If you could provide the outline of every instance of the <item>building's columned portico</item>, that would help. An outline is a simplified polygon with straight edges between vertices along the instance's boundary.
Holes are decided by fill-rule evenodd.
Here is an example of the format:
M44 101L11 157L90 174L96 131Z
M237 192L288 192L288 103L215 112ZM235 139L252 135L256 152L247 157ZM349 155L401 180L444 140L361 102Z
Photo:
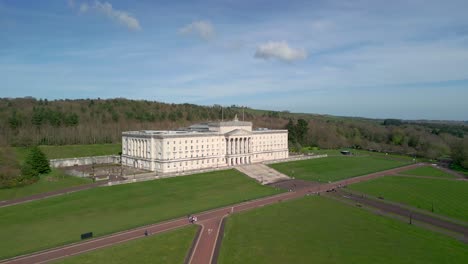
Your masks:
M251 148L252 142L252 132L246 130L240 129L236 129L226 134L226 145L227 149L226 156L228 161L228 165L232 166L244 164L251 164L252 146Z

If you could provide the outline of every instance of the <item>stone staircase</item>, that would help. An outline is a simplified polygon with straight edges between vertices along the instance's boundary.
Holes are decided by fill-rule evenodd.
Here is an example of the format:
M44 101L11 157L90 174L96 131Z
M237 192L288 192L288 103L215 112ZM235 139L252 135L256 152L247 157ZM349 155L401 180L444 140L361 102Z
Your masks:
M256 180L260 183L264 185L284 180L288 180L291 178L263 164L250 164L252 165L247 165L239 166L235 167L237 170Z

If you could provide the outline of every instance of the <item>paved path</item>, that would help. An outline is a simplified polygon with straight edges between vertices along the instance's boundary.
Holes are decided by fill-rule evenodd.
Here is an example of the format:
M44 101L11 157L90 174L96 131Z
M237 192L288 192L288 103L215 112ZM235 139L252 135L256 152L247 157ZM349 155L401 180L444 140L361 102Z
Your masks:
M33 263L39 264L40 263L46 263L51 261L69 256L80 254L89 251L135 239L144 237L145 229L152 235L166 231L185 226L189 224L186 218L182 218L161 223L121 232L107 236L56 248L18 257L13 259L8 260L4 263L26 264Z
M35 200L39 200L52 197L70 193L89 189L105 185L109 182L107 181L102 181L100 182L96 182L96 183L80 185L48 192L42 193L10 200L6 200L0 201L0 207L10 206L33 201Z
M376 208L385 212L395 214L406 217L409 219L410 217L414 220L422 222L438 227L461 234L468 237L468 227L452 222L427 214L417 212L417 211L402 207L396 204L392 204L361 196L340 190L338 194L343 197L360 203L366 205Z
M398 177L415 178L432 179L442 180L455 181L463 181L467 179L457 178L458 177L451 178L436 176L428 176L412 175L400 173L401 174L390 175L393 176Z
M208 219L199 223L202 227L201 231L195 246L193 253L190 258L189 263L192 264L201 264L212 263L212 260L217 240L219 237L220 228L223 217L224 216Z
M452 170L444 167L442 166L439 166L435 167L445 172L453 175L461 179L467 179L467 177L466 177L462 174Z
M229 214L249 210L271 204L301 197L308 194L322 192L345 185L396 173L423 165L421 164L413 164L407 166L344 180L332 183L326 184L300 189L295 192L288 192L272 196L204 212L197 214L198 222L204 229L195 245L189 263L211 263L209 262L199 262L212 258L218 235L212 235L215 229L219 231L219 224L222 218ZM189 225L188 219L184 217L165 222L117 233L107 236L43 251L17 257L12 259L1 261L0 263L44 263L49 261L83 253L89 251L134 239L144 237L144 230L148 230L151 235L159 233ZM212 230L208 235L208 229Z

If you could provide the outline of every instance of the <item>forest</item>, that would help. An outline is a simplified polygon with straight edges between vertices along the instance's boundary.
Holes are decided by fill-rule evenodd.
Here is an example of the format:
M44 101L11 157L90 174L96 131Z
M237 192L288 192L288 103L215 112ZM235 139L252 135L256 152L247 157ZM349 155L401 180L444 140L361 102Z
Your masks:
M237 114L240 120L253 121L254 127L289 128L291 150L300 151L303 147L310 146L326 149L343 147L398 153L432 159L443 157L450 157L460 166L468 168L468 123L451 121L410 121L395 119L372 119L310 114L292 113L288 111L277 111L259 110L234 105L221 107L220 105L204 106L189 104L170 104L161 102L142 100L130 100L122 98L106 99L49 100L28 97L24 98L0 98L0 146L65 145L75 144L120 143L122 131L152 129L176 129L188 126L194 123L232 119Z

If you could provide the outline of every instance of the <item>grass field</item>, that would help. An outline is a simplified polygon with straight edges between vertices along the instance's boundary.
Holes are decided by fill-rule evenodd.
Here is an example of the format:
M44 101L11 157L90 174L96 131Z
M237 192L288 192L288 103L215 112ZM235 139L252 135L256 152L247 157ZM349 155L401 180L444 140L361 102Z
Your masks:
M71 264L111 263L116 264L136 263L140 264L165 263L183 263L196 233L197 227L192 225L184 228L171 231L153 236L146 237L121 244L64 259L54 263Z
M33 184L19 187L4 189L0 189L0 200L7 200L19 198L35 194L47 192L83 184L92 183L92 180L88 178L82 178L71 176L66 175L60 170L56 169L52 169L51 173L45 175L41 175L39 181Z
M342 156L341 151L342 150L347 150L357 156L368 156L383 157L391 159L394 159L406 161L413 161L413 157L408 156L404 155L394 154L390 154L382 152L373 152L364 150L350 149L321 149L317 150L313 150L307 151L305 152L312 153L318 155L326 154L330 156ZM424 159L422 159L417 159L414 161L420 161Z
M117 155L121 150L121 144L92 144L88 145L73 145L53 146L45 145L39 147L46 155L48 159L72 158L75 157L99 156L106 155ZM21 163L23 161L28 152L29 149L22 147L15 148L18 159Z
M468 246L450 237L435 233L428 230L393 219L373 214L363 209L351 206L323 197L313 196L265 207L252 211L233 215L228 218L218 263L227 264L231 263L256 264L266 263L270 264L279 263L381 263L406 263L410 264L423 263L468 263Z
M386 200L392 201L405 204L432 212L432 204L434 208L434 213L463 220L468 222L468 182L464 181L452 181L441 179L413 178L411 177L395 177L387 176L385 177L355 184L348 186L351 190L365 193L376 197L381 196Z
M423 166L425 167L420 167L402 172L400 173L403 174L418 176L428 176L432 177L451 178L457 178L457 177L451 174L450 174L438 169L431 166Z
M253 180L234 170L225 170L195 175L107 187L101 187L23 204L8 207L0 208L0 237L9 239L0 239L0 259L28 252L35 251L79 240L80 234L91 231L98 236L147 224L183 216L192 213L206 210L278 193L275 189L258 184Z
M63 172L53 169L51 173L47 175L42 175L39 181L33 184L25 186L6 189L0 189L0 200L5 200L18 198L31 195L65 188L88 183L92 183L90 179L87 179L70 176L66 176ZM66 158L90 156L110 155L113 154L117 155L121 149L121 144L95 144L93 145L76 145L54 146L41 146L39 147L46 155L48 159ZM21 164L29 152L28 148L20 147L15 148L15 150L18 162Z
M367 174L370 173L398 167L408 164L410 162L388 159L383 157L367 156L334 156L330 157L314 159L272 164L271 167L287 175L300 179L322 182L335 181Z

